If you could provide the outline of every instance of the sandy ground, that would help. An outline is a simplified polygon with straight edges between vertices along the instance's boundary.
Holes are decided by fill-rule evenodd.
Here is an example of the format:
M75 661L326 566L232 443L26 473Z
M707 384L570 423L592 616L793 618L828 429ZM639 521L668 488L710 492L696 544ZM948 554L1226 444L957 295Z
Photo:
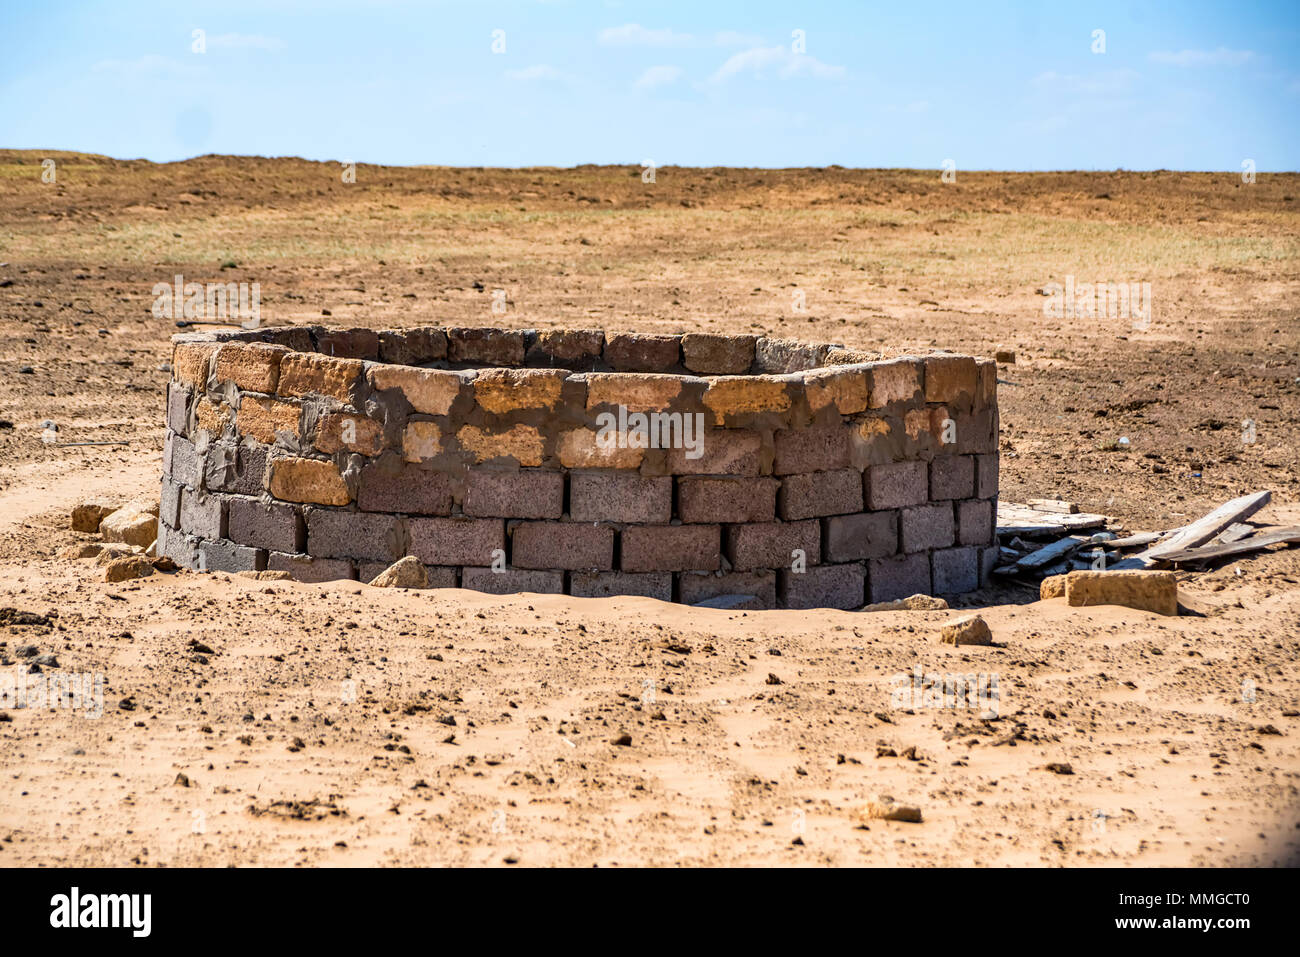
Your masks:
M0 604L34 613L47 623L0 626L2 674L17 674L18 649L31 644L59 660L43 674L103 674L104 714L13 707L0 712L0 864L292 865L457 864L1279 865L1300 863L1300 548L1249 558L1182 579L1184 600L1202 613L1170 619L1118 608L1071 609L1012 586L965 597L992 626L996 647L951 649L936 640L948 612L718 612L645 601L387 591L353 583L313 586L183 572L110 586L94 563L59 561L70 506L87 497L156 494L170 325L149 315L151 285L181 271L196 279L259 279L269 321L414 325L429 321L491 323L490 290L510 290L508 325L760 331L898 352L938 345L985 355L1001 344L1019 352L1001 387L1004 498L1064 496L1140 530L1171 527L1251 488L1275 491L1260 521L1300 523L1300 339L1296 319L1298 177L1262 177L1249 188L1228 174L968 174L947 190L931 172L661 170L650 194L634 170L360 170L352 193L325 164L212 157L167 167L66 156L57 187L39 183L40 155L0 151ZM1038 288L1069 275L1154 283L1153 325L1043 319ZM998 677L998 712L896 701L894 678L917 670ZM857 822L854 810L883 793L922 808L923 823ZM126 445L50 447L39 440L41 419L57 420L63 441L121 441ZM791 289L806 290L809 313L791 312ZM1256 422L1257 442L1242 443L1240 421Z

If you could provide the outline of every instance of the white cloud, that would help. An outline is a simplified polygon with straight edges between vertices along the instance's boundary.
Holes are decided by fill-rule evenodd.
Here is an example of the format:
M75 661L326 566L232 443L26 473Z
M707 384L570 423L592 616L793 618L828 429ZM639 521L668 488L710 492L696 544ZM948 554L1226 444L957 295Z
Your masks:
M681 77L683 73L682 68L672 65L657 65L647 68L634 84L634 88L647 90L673 83Z
M1048 71L1035 76L1031 82L1034 86L1049 92L1099 95L1106 94L1117 94L1129 90L1140 75L1137 71L1126 68L1103 71L1085 76Z
M719 83L745 72L761 74L772 67L781 77L810 76L821 78L832 78L844 75L845 69L840 66L828 65L807 54L795 54L786 46L756 47L735 54L722 64L711 78L711 82Z
M1233 50L1220 47L1212 51L1192 50L1188 49L1176 52L1166 51L1156 51L1149 54L1148 59L1157 64L1185 67L1216 66L1238 66L1243 65L1255 59L1256 55L1252 50Z
M528 81L555 80L563 78L564 74L549 65L543 64L538 64L523 69L506 71L506 77L513 80Z
M720 31L714 35L713 42L718 46L745 46L750 47L762 45L763 38L750 34L746 34L735 31Z
M206 43L209 48L240 49L256 49L271 52L279 51L285 47L285 43L278 38L261 35L250 35L235 33L224 33L207 37Z
M696 42L694 35L677 33L670 29L649 29L635 23L630 23L622 26L604 29L598 36L598 41L603 45L627 45L660 47L689 46Z

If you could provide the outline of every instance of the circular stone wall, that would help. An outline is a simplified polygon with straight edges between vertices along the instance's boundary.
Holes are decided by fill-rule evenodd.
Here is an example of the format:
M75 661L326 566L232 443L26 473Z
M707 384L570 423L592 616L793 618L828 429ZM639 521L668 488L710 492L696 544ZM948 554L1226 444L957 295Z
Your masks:
M750 336L606 334L600 331L427 328L392 332L290 328L175 335L163 462L159 551L186 567L213 570L285 570L299 580L371 579L397 558L412 554L427 566L432 587L463 587L491 593L545 592L587 596L638 595L693 604L732 595L752 596L746 607L850 607L917 594L958 593L978 588L996 562L997 419L995 362L945 353L884 361L840 347Z

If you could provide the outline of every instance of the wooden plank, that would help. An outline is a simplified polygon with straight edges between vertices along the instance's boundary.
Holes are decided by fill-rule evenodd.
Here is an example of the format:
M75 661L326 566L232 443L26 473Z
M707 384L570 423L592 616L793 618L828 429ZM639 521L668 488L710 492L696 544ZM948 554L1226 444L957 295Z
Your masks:
M1250 535L1256 531L1256 526L1245 523L1234 523L1226 528L1214 538L1213 542L1225 544L1240 540Z
M1089 542L1088 538L1075 536L1061 539L1020 558L1014 563L1019 570L1031 570L1045 566L1068 556Z
M1173 535L1136 556L1135 560L1148 564L1169 554L1204 544L1232 524L1242 521L1268 504L1272 493L1266 490L1249 494L1230 501L1218 507L1200 519L1186 526Z
M1112 540L1105 543L1108 547L1117 548L1134 547L1153 543L1170 534L1169 530L1161 532L1152 532L1138 533L1125 537Z
M1238 554L1243 554L1260 550L1274 544L1300 542L1300 526L1275 526L1264 530L1258 534L1235 542L1191 548L1163 554L1160 560L1173 563L1192 562L1201 562Z
M1038 510L1067 514L1074 514L1080 512L1077 504L1061 500L1051 499L1029 499L1026 504Z

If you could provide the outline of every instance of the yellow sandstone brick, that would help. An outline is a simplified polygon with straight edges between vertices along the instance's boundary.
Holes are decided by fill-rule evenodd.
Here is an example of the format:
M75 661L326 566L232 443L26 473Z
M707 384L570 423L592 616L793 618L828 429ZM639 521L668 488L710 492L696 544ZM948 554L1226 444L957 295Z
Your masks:
M731 376L712 378L703 399L705 405L713 414L716 422L720 422L728 415L768 412L782 412L788 410L791 404L786 381L778 378L759 376Z
M645 451L639 448L619 448L616 443L607 448L601 448L597 442L597 432L589 429L576 429L562 433L557 444L557 453L562 465L568 468L610 468L631 469L639 467L644 457Z
M273 395L277 390L281 359L291 351L286 347L267 343L238 344L226 342L216 353L215 378L218 383L232 381L239 389Z
M521 466L538 466L542 464L544 440L536 428L522 425L517 425L503 432L486 432L476 426L466 426L460 429L457 435L462 447L474 454L476 464L500 457L514 457Z
M564 382L568 375L566 370L542 369L517 370L507 369L491 369L480 372L473 381L475 397L480 407L492 414L505 414L513 411L535 409L550 409L558 406Z
M591 409L601 405L617 406L622 405L632 412L666 411L680 395L682 388L682 378L670 375L625 373L598 373L587 376L587 408Z
M200 388L205 387L208 375L209 359L218 346L214 343L179 343L174 346L172 360L172 369L173 377L176 381Z
M436 422L416 420L408 422L403 435L403 458L409 462L418 462L435 457L443 451L442 430Z
M895 360L895 361L873 364L870 371L871 378L869 400L869 408L881 408L895 401L911 401L920 389L920 364L914 360Z
M284 501L338 506L348 504L350 497L345 482L333 463L303 458L278 458L272 460L270 490L273 496Z
M198 428L205 430L215 435L222 434L232 419L232 410L226 403L214 403L206 396L202 396L196 404L195 412Z
M465 380L458 372L421 369L412 367L379 365L371 367L369 374L372 387L377 390L400 389L416 412L431 415L447 415L460 392Z
M364 366L362 360L341 358L305 353L294 352L285 356L280 362L278 393L284 396L304 396L316 394L333 398L345 403L352 403Z
M327 414L321 417L318 423L314 445L320 451L330 454L343 450L369 456L377 455L383 448L383 428L381 423L368 417L340 412Z
M241 434L250 436L265 444L273 444L279 431L295 437L299 436L300 407L296 404L272 399L243 395L235 418L237 431Z
M842 371L832 370L809 373L804 378L805 390L811 410L814 414L833 404L840 414L849 415L866 411L868 395L866 370L854 369Z

